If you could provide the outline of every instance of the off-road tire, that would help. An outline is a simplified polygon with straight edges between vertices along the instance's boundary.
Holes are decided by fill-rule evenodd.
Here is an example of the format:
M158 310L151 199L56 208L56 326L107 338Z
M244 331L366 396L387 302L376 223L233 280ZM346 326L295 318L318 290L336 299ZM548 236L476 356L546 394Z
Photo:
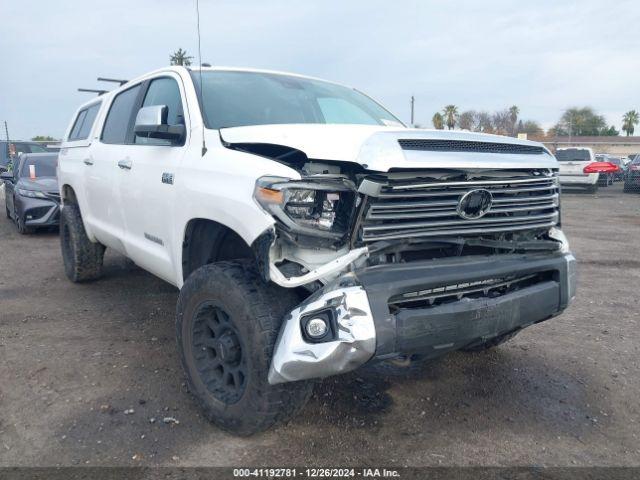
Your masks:
M60 216L60 240L65 273L69 280L75 283L95 280L101 277L105 248L102 244L91 242L87 236L83 223L79 207L74 204L65 204L62 208Z
M263 431L294 416L305 405L312 393L312 383L304 381L270 385L267 378L276 340L284 315L301 301L293 291L264 283L250 261L237 260L220 262L203 266L190 275L181 289L177 303L176 322L177 345L190 390L209 420L224 430L243 436ZM239 398L233 401L223 401L206 386L196 365L208 361L198 349L205 349L194 342L196 315L205 304L221 308L230 318L241 345L241 355L246 364L246 375Z
M516 331L497 336L483 343L462 348L461 350L467 352L479 352L487 350L498 346L510 340L518 334L521 330L516 330Z

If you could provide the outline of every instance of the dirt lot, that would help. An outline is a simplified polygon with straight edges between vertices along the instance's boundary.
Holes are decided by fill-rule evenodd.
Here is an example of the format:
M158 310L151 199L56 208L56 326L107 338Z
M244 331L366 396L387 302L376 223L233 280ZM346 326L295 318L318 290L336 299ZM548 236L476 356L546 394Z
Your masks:
M0 220L0 466L15 465L332 465L418 466L434 465L640 465L640 311L638 307L640 215L640 195L623 194L618 183L596 195L566 193L563 199L563 221L579 262L579 293L576 301L564 315L531 328L504 346L483 354L453 354L410 375L386 377L372 370L319 381L313 398L301 415L288 424L246 440L227 435L203 420L185 385L174 342L174 309L178 291L109 251L104 279L90 285L73 285L63 275L57 232L21 236L3 214ZM164 417L174 417L179 423L163 423Z

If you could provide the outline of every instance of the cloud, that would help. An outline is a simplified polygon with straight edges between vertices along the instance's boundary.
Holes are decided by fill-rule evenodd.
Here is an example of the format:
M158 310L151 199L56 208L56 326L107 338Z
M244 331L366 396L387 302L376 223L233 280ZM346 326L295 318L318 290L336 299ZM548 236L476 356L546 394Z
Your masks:
M608 122L619 126L622 113L631 108L640 109L638 82L640 36L629 33L640 18L640 8L635 1L618 1L614 5L595 0L568 2L457 1L449 2L363 0L310 2L288 0L262 1L200 0L203 59L213 64L248 66L292 71L322 77L355 86L376 98L403 119L408 119L410 95L416 95L417 122L428 124L433 113L451 102L463 109L497 110L516 103L524 116L551 126L568 105L590 105L607 116ZM194 1L152 0L93 2L75 0L64 2L3 2L0 42L8 58L0 80L0 120L8 120L11 136L26 138L39 134L62 135L75 108L88 97L75 89L96 86L96 76L133 77L167 64L170 53L180 47L197 54Z

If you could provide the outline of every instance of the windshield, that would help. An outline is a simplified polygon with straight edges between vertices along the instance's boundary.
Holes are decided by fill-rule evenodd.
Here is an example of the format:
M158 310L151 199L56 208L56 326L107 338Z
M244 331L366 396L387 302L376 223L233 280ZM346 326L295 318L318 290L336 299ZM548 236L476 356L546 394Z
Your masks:
M555 156L558 161L590 161L590 155L588 150L578 149L564 149L562 150L557 150Z
M20 174L21 177L56 177L57 155L48 155L46 156L37 157L31 156L27 156L23 162ZM31 171L33 167L33 176Z
M326 82L270 73L229 71L202 71L202 101L206 126L213 129L229 127L274 124L356 124L402 126L400 121L373 100L356 90ZM194 72L193 78L198 92L200 88L200 75Z

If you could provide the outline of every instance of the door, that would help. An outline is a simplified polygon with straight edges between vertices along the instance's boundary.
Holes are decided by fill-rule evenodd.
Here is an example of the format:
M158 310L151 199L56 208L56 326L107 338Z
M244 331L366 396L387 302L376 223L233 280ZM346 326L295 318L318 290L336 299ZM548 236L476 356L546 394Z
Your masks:
M124 237L124 216L120 199L120 185L122 166L129 154L129 146L132 136L132 117L139 104L143 84L138 84L117 94L110 105L104 123L101 134L94 140L82 159L85 171L84 182L88 209L83 214L92 231L100 242L117 251L125 254Z
M119 171L119 189L125 227L124 241L127 255L139 265L167 281L175 282L175 266L172 254L179 246L182 240L173 238L174 212L176 208L175 182L179 174L179 166L189 147L189 121L183 100L184 94L182 83L178 76L167 75L144 82L146 88L140 108L157 105L167 106L167 125L187 125L185 137L177 142L161 139L135 136L132 144L128 146L125 157L128 166Z

